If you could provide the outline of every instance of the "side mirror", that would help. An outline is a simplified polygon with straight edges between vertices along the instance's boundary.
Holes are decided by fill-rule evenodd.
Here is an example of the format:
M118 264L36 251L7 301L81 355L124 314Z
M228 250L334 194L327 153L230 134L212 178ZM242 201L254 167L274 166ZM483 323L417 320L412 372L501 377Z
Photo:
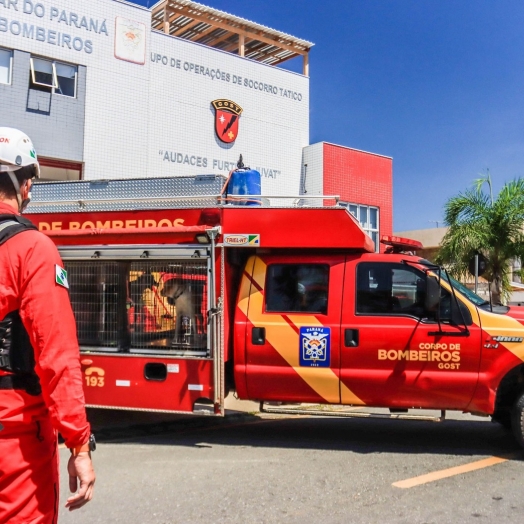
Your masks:
M425 308L427 312L436 312L437 310L440 298L440 286L438 280L434 277L428 275L426 281L426 289Z

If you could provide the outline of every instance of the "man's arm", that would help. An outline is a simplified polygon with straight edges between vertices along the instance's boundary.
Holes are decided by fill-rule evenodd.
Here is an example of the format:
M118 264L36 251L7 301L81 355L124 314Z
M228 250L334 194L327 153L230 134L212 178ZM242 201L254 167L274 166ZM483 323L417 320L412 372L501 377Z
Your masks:
M58 252L51 240L37 232L27 232L12 239L26 242L31 246L26 252L26 257L22 262L20 288L20 315L31 340L35 355L35 370L40 380L44 400L49 412L53 426L64 438L66 446L71 449L80 448L89 443L90 429L86 416L75 319L72 310L66 281L57 277L57 268L64 268ZM69 499L67 505L71 510L82 506L91 499L95 477L89 452L82 451L74 454L69 461L70 488L76 490L78 478L80 485L78 493Z

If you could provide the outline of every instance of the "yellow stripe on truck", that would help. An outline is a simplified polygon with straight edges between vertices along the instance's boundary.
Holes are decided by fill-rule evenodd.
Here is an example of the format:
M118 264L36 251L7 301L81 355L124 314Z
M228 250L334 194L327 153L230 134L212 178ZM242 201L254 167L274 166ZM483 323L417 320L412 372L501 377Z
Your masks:
M242 278L239 291L238 306L243 312L247 311L249 300L249 296L251 288L251 283L249 279L244 275ZM253 258L250 258L246 264L246 270L249 274L253 267Z
M321 397L328 403L340 403L340 386L346 402L357 405L364 405L363 401L342 384L337 374L329 368L300 367L299 362L299 334L286 320L283 316L276 314L263 314L263 293L251 285L251 294L249 298L249 311L247 308L248 300L240 300L238 306L255 327L264 327L266 331L266 340L284 359L305 382ZM323 326L314 315L288 314L288 318L298 329L303 326ZM260 258L256 257L253 278L257 285L263 290L265 283L266 265ZM249 281L245 275L242 280Z
M470 310L475 325L479 326L483 332L492 337L500 336L511 337L511 336L524 338L524 326L517 320L506 315L501 315L477 308L468 300L461 301ZM522 361L524 361L524 342L511 342L506 341L499 342L499 346L509 351ZM448 282L443 280L441 283L446 289L452 292Z
M260 257L254 257L254 267L252 277L256 284L263 290L265 289L265 279L267 268L267 266Z

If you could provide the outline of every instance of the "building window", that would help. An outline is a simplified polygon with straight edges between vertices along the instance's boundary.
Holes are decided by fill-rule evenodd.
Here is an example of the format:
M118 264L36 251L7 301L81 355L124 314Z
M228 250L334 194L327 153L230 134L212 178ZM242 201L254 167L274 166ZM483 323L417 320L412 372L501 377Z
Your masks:
M82 179L82 171L83 167L81 163L45 158L40 156L39 159L41 175L40 181L59 181L78 180Z
M30 84L31 89L43 91L70 97L76 97L77 66L41 58L31 57L30 62L31 73Z
M0 84L10 84L11 82L12 63L13 57L13 51L1 48L0 49Z
M341 202L358 221L364 230L372 239L375 245L375 251L379 252L379 208L375 207L349 203Z

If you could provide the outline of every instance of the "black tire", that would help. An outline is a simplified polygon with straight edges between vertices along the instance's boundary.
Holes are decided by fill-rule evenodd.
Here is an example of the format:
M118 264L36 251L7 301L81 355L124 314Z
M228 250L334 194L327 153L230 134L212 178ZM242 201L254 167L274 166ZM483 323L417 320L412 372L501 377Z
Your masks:
M511 424L513 433L516 439L520 446L524 448L524 392L521 392L517 398L513 406L511 413Z
M511 410L508 408L502 409L495 412L492 416L492 422L500 424L505 430L512 431L512 423Z

